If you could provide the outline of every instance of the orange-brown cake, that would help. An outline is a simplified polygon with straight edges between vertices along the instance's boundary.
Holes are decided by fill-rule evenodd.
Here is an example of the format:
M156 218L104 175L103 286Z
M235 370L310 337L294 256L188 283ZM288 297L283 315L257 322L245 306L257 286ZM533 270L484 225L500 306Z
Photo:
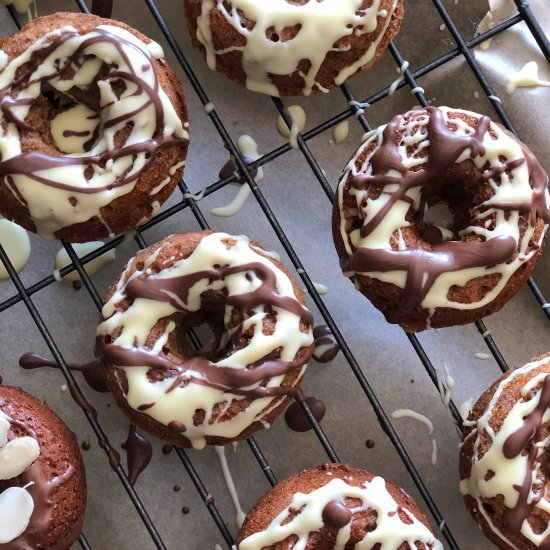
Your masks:
M255 91L276 96L308 95L320 91L326 92L333 87L344 83L349 77L372 66L380 58L399 29L403 15L403 0L272 0L268 2L259 0L185 0L185 14L193 43L203 53L210 68Z
M105 238L134 228L153 216L172 192L183 171L188 146L187 115L181 85L164 60L161 46L123 23L85 14L58 13L34 20L16 34L0 43L0 206L1 215L46 238L59 238L73 242L84 242Z
M550 199L547 174L527 147L501 126L492 122L488 117L460 109L428 107L407 112L371 133L347 166L338 187L333 213L333 237L343 272L391 323L398 323L409 332L468 323L499 310L518 290L530 275L542 251L543 240L550 218Z

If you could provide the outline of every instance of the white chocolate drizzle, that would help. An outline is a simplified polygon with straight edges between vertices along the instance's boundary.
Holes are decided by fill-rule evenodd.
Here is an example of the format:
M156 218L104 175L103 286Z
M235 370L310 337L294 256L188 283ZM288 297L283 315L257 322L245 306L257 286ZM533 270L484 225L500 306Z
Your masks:
M62 278L60 272L63 268L73 263L64 247L56 254L54 276L58 281L62 279L65 280L72 282L81 280L80 274L75 270L66 275ZM112 248L94 259L86 263L84 267L89 276L91 276L116 259L116 249ZM75 243L72 246L79 259L94 251L105 244L100 241L94 241L87 243Z
M31 246L29 236L25 229L14 223L4 219L0 219L0 242L15 270L19 272L27 265L31 252ZM9 279L9 275L3 263L0 261L0 280L4 280Z
M225 447L221 446L214 446L215 452L219 460L225 482L232 501L236 511L236 524L238 528L242 527L246 514L243 512L233 478L227 462L227 459L225 453Z
M537 86L546 87L550 87L550 82L541 80L538 73L539 69L538 65L536 61L531 61L524 65L519 72L509 75L506 84L506 91L508 95L513 94L518 87L533 87Z
M411 548L416 548L415 542L423 544L423 548L434 550L443 550L443 547L426 526L422 523L405 507L398 505L387 489L385 480L380 477L374 477L371 482L366 482L360 487L353 486L338 478L333 479L323 486L307 494L298 492L293 495L291 503L277 516L265 530L251 535L243 540L239 545L239 550L255 550L280 543L293 534L298 539L293 545L294 550L305 550L310 533L318 532L325 524L323 520L323 511L326 505L333 501L344 501L348 498L360 501L361 504L349 509L353 515L372 509L377 513L375 530L368 531L362 539L350 548L367 550L379 545L380 550L395 550L405 543ZM350 539L352 518L347 524L338 530L334 550L341 550L348 547ZM406 515L408 521L406 524L400 517L400 513ZM294 517L289 508L299 512Z
M350 45L337 45L340 40L351 35L377 34L370 46L357 60L341 69L334 79L334 85L340 85L374 58L379 44L390 24L398 3L394 0L386 11L380 11L382 0L373 0L371 7L361 9L362 0L337 0L309 1L299 5L282 0L263 2L256 0L233 0L229 3L222 0L202 0L202 11L197 20L197 38L206 50L206 60L212 70L216 69L217 60L227 53L237 51L242 52L242 63L246 76L246 86L251 90L275 96L279 96L279 90L273 83L269 75L290 75L300 70L300 62L305 59L310 62L307 71L300 73L304 80L302 95L309 95L316 89L327 92L315 79L329 52L347 51ZM213 39L210 12L216 8L221 15L246 42L243 46L232 46L227 49L216 49ZM285 28L298 27L296 35L289 41L278 40L280 34ZM241 14L255 24L250 31L241 20ZM380 30L379 19L383 19Z

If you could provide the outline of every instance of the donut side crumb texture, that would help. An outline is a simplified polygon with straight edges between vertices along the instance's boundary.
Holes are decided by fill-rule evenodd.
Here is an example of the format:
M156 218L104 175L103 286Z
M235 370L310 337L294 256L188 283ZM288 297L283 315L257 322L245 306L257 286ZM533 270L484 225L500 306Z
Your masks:
M459 459L459 474L463 483L471 478L475 455L477 463L490 451L493 444L492 436L479 422L484 415L490 414L488 424L490 429L498 435L514 407L532 399L541 389L542 382L537 383L526 393L525 388L534 378L542 376L550 377L550 352L530 361L526 366L506 372L484 392L471 410L464 427ZM546 546L535 544L520 532L511 528L507 520L510 510L506 505L502 494L476 497L463 492L464 502L472 517L487 538L499 548L509 550L516 548L527 550L535 550ZM549 460L547 448L543 447L538 454L533 482L529 485L531 499L537 504L542 497L547 507ZM550 514L534 504L525 520L536 535L544 533L550 525ZM525 457L550 436L550 423L542 420L540 430L536 434L532 433L527 446L522 451L521 456ZM501 472L489 471L484 478L486 482ZM491 402L500 387L502 390L495 403ZM513 491L519 496L519 487L514 484ZM528 370L525 368L537 363L536 367ZM521 422L514 428L521 430ZM510 477L509 485L514 483ZM537 434L539 441L534 441ZM525 471L526 478L530 473Z
M51 550L64 550L70 547L81 534L87 495L84 465L76 437L65 424L45 403L17 388L0 385L0 410L12 419L23 423L35 433L41 450L38 460L48 481L64 474L69 467L73 467L73 474L69 479L55 488L50 495L51 507L51 521L48 532L41 534L41 548ZM28 434L16 426L12 426L11 430L17 435L26 435Z
M207 323L217 340L224 331L223 322L223 306L210 311L177 313L167 318L160 319L152 329L146 339L145 348L152 349L157 341L165 332L168 323L172 320L176 323L176 328L171 332L163 351L164 356L176 363L182 363L198 354L188 336L188 329ZM213 233L211 230L202 232L172 235L138 253L122 276L128 281L136 272L142 271L146 262L151 274L157 274L169 269L177 262L190 256L203 238ZM132 422L157 437L180 447L191 448L193 443L183 433L179 433L144 413L135 410L127 403L128 379L123 371L104 361L106 370L106 378L107 384L117 403ZM260 420L254 422L235 438L229 438L206 435L206 443L212 445L223 445L233 441L243 440L266 425L270 425L284 410L290 402L290 396L282 396L274 399L279 405L268 404L266 408L267 414L260 414ZM252 403L253 399L246 397L238 400L233 400L228 408L223 407L223 402L217 405L210 422L223 422L235 417ZM295 296L300 304L305 305L305 299L299 287L284 265L277 260L264 254L259 243L250 241L256 252L267 259L283 272L291 281ZM295 368L286 373L280 385L282 387L299 387L300 369ZM151 369L147 377L153 382L175 377L179 374L173 370ZM248 344L246 333L238 344L233 344L223 352L225 357ZM200 426L205 418L205 410L197 410L193 421L195 426ZM125 311L133 302L127 298L116 305L116 311ZM263 330L269 333L273 328L273 321L266 317ZM111 288L104 299L106 304L115 292L120 279ZM306 350L303 348L298 351L296 360L306 362ZM115 341L123 329L119 328L107 337L109 341ZM305 332L310 329L302 323L301 330Z
M154 215L154 204L160 205L168 199L183 173L183 167L179 167L170 177L170 181L155 194L150 194L168 175L171 168L186 158L188 141L182 141L164 146L157 150L151 163L141 174L130 192L116 198L100 209L100 217L94 216L89 220L69 225L56 231L54 237L71 242L86 242L110 237L108 227L112 234L119 234L134 228ZM74 104L75 99L98 113L100 96L96 80L85 89L72 88L66 96L47 86L33 103L25 120L31 127L18 128L20 135L22 152L37 152L56 157L64 156L55 143L50 128L51 119ZM145 44L151 43L150 39L138 31L121 22L86 14L61 13L40 17L29 23L19 32L3 41L1 47L8 56L10 62L22 54L45 34L66 26L73 26L82 35L94 31L100 24L118 27L130 33ZM21 195L14 185L10 185L9 177L0 177L0 211L2 215L35 233L37 228ZM176 75L164 60L151 57L151 63L159 82L181 121L187 121L188 117L181 85ZM116 148L122 147L130 133L130 128L126 127L115 134L114 143ZM81 195L81 200L85 200L86 196ZM7 127L4 120L3 129Z
M362 34L343 34L350 29L342 29L343 33L326 55L315 76L315 81L318 85L313 86L311 92L327 91L336 85L335 80L341 71L357 62L378 39L380 41L371 59L353 74L359 73L373 66L380 58L399 30L404 13L403 0L381 0L378 13L387 12L390 16L382 17L378 16L376 30ZM237 30L224 15L215 2L208 12L208 21L212 36L210 40L216 52L224 52L216 54L216 70L238 84L247 86L247 75L243 63L243 49L248 42L244 33ZM304 94L304 81L303 74L308 72L311 67L310 55L318 52L308 51L306 44L302 58L291 74L267 74L270 80L280 96L298 96ZM205 0L185 0L185 13L187 24L193 45L200 50L206 59L207 53L204 44L197 38L198 22L205 5ZM280 55L285 56L284 45L295 38L302 28L300 23L277 30L273 26L266 29L266 40L281 47ZM252 30L256 23L245 16L242 10L238 9L239 25L248 31ZM364 0L358 9L357 13L372 7L376 0ZM300 6L312 0L287 0L288 4ZM226 0L222 4L229 13L233 7L231 2ZM391 18L385 29L387 17ZM354 31L361 30L358 26ZM314 0L320 2L324 0Z
M365 483L371 483L375 476L370 472L343 464L334 463L321 465L301 472L281 481L264 495L253 507L248 514L236 540L237 548L247 538L254 534L265 531L276 517L291 505L293 495L297 493L311 493L338 478L353 487L363 488ZM398 506L400 518L406 523L410 523L410 519L400 510L404 508L410 513L433 534L433 531L426 516L418 507L410 495L393 483L385 481L386 489ZM351 525L351 534L345 548L353 548L370 532L376 529L377 511L370 509L353 514ZM325 524L319 531L311 532L305 550L333 550L339 529ZM293 535L282 541L261 550L291 550L298 538ZM413 549L405 542L396 550L430 550L426 545L418 541ZM359 504L358 499L346 498L344 503L351 508ZM291 517L297 517L295 512Z

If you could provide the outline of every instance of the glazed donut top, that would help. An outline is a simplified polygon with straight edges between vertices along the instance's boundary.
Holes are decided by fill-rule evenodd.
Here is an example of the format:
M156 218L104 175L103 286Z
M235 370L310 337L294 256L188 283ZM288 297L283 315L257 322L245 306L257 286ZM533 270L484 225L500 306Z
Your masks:
M528 518L536 510L546 519L550 513L550 506L546 486L546 471L542 464L550 439L548 424L550 420L550 374L545 366L550 359L546 356L513 371L501 381L482 416L476 421L464 424L471 430L463 442L475 438L470 476L460 482L460 489L463 495L469 495L477 501L479 511L492 531L512 548L517 548L493 523L484 508L482 499L502 497L506 509L502 517L503 524L513 533L522 535L540 549L550 549L550 522L543 531L538 527L534 529ZM516 401L497 430L494 423L495 406L507 398L507 389L518 377L532 374L521 390L521 398ZM478 451L482 440L489 442L489 447L483 455Z
M279 95L278 89L271 81L269 75L289 75L299 70L300 62L304 60L309 61L308 69L301 75L304 79L303 95L309 95L316 87L322 91L328 91L318 84L315 78L328 53L332 51L346 51L350 46L342 46L341 50L337 46L338 40L351 35L358 36L376 31L379 17L384 20L384 26L367 51L357 60L341 69L334 79L335 85L340 85L361 68L372 60L398 5L398 0L394 0L390 10L380 9L381 0L372 0L370 7L362 8L367 2L363 0L307 0L303 2L284 0L272 0L268 2L257 0L201 0L202 11L197 23L197 39L205 47L207 63L212 70L216 70L216 56L232 51L241 51L243 67L247 77L246 86L251 90L275 96ZM235 45L228 49L217 49L212 38L210 11L216 7L229 24L244 38L244 45ZM270 31L281 33L284 29L298 27L296 35L290 40L283 42L275 41ZM241 15L253 22L253 26L243 23Z
M380 477L374 477L371 482L365 482L362 487L353 486L338 478L333 479L325 485L307 494L298 492L293 495L291 503L271 522L267 529L250 535L239 543L239 550L255 550L277 544L293 535L298 538L291 548L298 550L306 548L310 534L319 531L324 525L339 529L334 547L339 549L348 548L354 515L370 510L376 511L376 529L366 532L364 538L349 548L370 550L378 545L379 550L394 550L407 543L410 549L418 548L415 543L422 543L424 549L443 550L443 547L426 526L404 507L399 505L387 490L385 480ZM345 504L345 499L353 499L355 503L351 509ZM403 513L407 518L407 523L400 518Z
M457 109L428 107L397 116L389 123L373 132L347 166L338 189L338 205L340 212L339 232L345 247L346 257L342 258L342 270L350 277L361 273L404 289L400 309L391 313L393 323L419 305L432 310L439 307L474 309L484 306L497 297L515 271L533 256L541 246L544 233L534 242L535 225L543 218L547 225L550 220L550 196L547 189L548 177L533 154L501 126L491 122L488 117ZM401 230L410 226L410 211L424 216L426 205L424 193L438 183L449 168L468 159L472 160L479 172L463 185L486 185L490 196L479 204L474 204L468 226L456 236L446 228L433 226L437 235L424 236L416 250L409 249L403 241ZM451 301L447 295L454 285L463 286L469 281L490 274L500 274L499 282L479 300L468 303ZM350 226L346 215L347 205L352 204L361 226ZM460 116L477 121L472 126ZM524 231L520 226L523 218L526 222ZM373 191L381 190L377 197Z
M150 164L159 148L188 139L188 134L170 101L160 85L151 60L163 58L162 48L154 41L146 44L125 29L112 25L101 25L91 32L80 34L73 26L66 26L46 34L16 58L9 60L6 54L0 50L0 174L19 201L26 205L40 235L46 238L54 238L55 231L100 215L100 209L119 197L132 191L140 175ZM65 156L55 156L35 151L23 151L21 145L22 132L33 129L25 120L33 104L43 91L43 85L68 96L76 103L50 120L50 129L55 145ZM96 81L100 97L97 111L72 96L72 90L87 90ZM115 138L120 131L132 127L123 145L117 146Z
M245 237L236 237L223 233L212 233L202 238L189 257L182 259L171 258L174 264L154 275L148 269L160 252L162 245L152 254L141 270L129 276L123 274L114 293L103 309L104 320L98 327L98 351L108 363L124 370L128 381L127 401L130 407L146 414L163 424L185 434L195 448L204 448L206 436L233 438L280 403L280 396L292 393L293 388L279 386L286 373L294 369L302 369L313 352L312 315L297 299L290 279ZM146 347L147 337L159 321L177 312L197 312L206 304L220 304L225 308L224 326L226 331L219 344L220 352L244 333L253 331L249 343L217 361L198 354L178 364L162 353L169 336L176 326L172 319L167 323L161 336L151 348ZM214 410L221 406L229 408L233 401L252 397L252 402L235 416L219 422L210 422ZM151 368L171 371L178 374L153 383L147 376ZM196 427L192 420L197 409L205 411L205 420ZM272 333L263 329L264 320L274 315L276 320ZM116 306L128 298L132 305L122 310ZM302 347L307 349L303 359L295 359ZM239 313L240 321L237 327L233 325L235 311ZM109 343L105 343L105 335L119 334ZM210 291L218 291L212 299Z
M53 491L73 477L74 469L70 464L64 474L51 480L46 479L40 460L41 451L35 432L24 423L11 418L0 410L0 511L0 548L7 550L19 550L23 548L38 548L44 542L41 538L44 533L48 531L51 520L52 508L49 500ZM16 435L16 431L26 435ZM80 529L79 523L75 528Z

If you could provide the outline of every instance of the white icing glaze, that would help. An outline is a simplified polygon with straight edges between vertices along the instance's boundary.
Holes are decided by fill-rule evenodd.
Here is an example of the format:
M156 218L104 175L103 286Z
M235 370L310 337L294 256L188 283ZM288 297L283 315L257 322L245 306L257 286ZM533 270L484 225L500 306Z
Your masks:
M28 526L34 509L34 502L32 497L25 489L18 487L11 487L0 493L0 544L6 544L14 540L24 533Z
M109 263L115 260L116 256L116 251L114 248L105 252L98 257L85 264L85 270L90 276L93 275ZM72 245L75 252L80 259L105 244L100 241L93 241L88 243L76 243ZM59 274L60 270L72 263L65 248L61 248L56 256L55 265L55 270L59 276L55 279L61 278ZM79 273L75 270L64 277L63 279L71 282L81 280Z
M493 531L512 548L516 549L515 545L505 537L492 522L483 505L482 499L502 496L504 505L510 509L515 507L518 501L519 494L515 487L521 487L527 474L528 456L522 453L513 458L507 458L503 452L504 442L522 425L523 421L538 405L541 395L541 384L549 372L542 371L533 376L520 391L525 400L517 400L504 419L498 432L490 424L495 406L503 396L508 386L519 376L527 374L548 362L548 357L521 367L510 373L498 386L484 413L477 421L472 423L474 427L462 444L474 437L474 444L470 477L460 480L460 490L463 495L469 495L477 501L479 512ZM534 507L549 514L550 504L544 489L541 501L537 499L533 487L541 478L540 465L537 460L537 465L533 473L527 502L535 502ZM522 525L520 533L537 547L550 533L550 524L542 533L535 533L526 518ZM489 447L481 457L479 451L481 432L489 435ZM548 436L537 445L537 458L543 453L550 440ZM550 408L546 408L541 421L546 423L550 421ZM493 476L486 476L489 471L494 472ZM533 395L528 395L538 387Z
M537 86L550 87L550 82L541 80L538 74L539 68L536 61L531 61L524 65L519 72L509 75L506 84L506 91L509 96L519 87L532 87Z
M289 139L289 142L292 148L297 149L298 147L297 138L298 134L302 132L305 127L307 119L306 113L300 105L291 105L286 108L292 120L290 129L281 115L278 115L276 122L276 127L279 134L283 137Z
M469 398L468 400L460 404L458 408L461 416L464 420L467 419L473 407L473 398Z
M328 292L328 288L326 285L319 283L315 283L314 281L314 286L319 295L326 295Z
M391 412L391 417L395 419L409 418L420 422L426 426L428 430L428 434L431 435L433 432L433 422L424 415L413 410L409 409L398 409Z
M21 14L25 14L29 13L31 7L34 3L34 0L0 0L0 3L7 5L13 5L17 12Z
M250 186L246 184L242 184L234 198L228 205L214 208L210 211L212 215L220 217L229 217L238 213L241 209L252 192ZM242 155L248 157L251 161L255 161L262 157L258 150L258 143L250 136L245 134L240 136L237 142L237 146ZM259 166L254 181L258 184L263 180L264 176L263 167Z
M495 194L483 204L487 211L476 210L474 214L475 220L482 220L494 214L496 218L494 229L472 226L465 228L459 236L474 233L489 240L502 236L512 237L519 245L518 252L509 263L443 273L437 278L420 305L424 308L434 311L439 307L458 309L475 309L485 306L494 300L506 285L513 274L537 252L534 246L530 252L526 253L535 228L529 224L520 240L518 222L520 214L516 209L508 213L501 209L490 208L492 204L532 202L534 192L529 183L530 174L527 162L523 162L520 166L511 169L511 178L505 173L500 176L500 185L492 177L488 182ZM340 231L347 255L352 256L354 250L360 247L375 249L389 249L395 232L410 225L405 217L411 205L403 200L397 201L374 231L362 239L359 228L347 235L347 221L342 209L344 188L343 183L351 176L371 173L370 159L383 143L383 133L385 125L366 135L367 139L347 165L338 188L338 198L341 216ZM509 161L525 158L521 146L498 125L491 123L489 132L485 133L483 142L486 152L472 159L480 171L486 166L501 167L500 157L504 156ZM428 123L429 117L427 113L421 117L416 116L408 122L401 120L400 129L405 131L398 149L404 166L409 169L425 164L426 159L407 154L407 146L418 152L430 145L422 129ZM502 276L497 284L479 300L467 303L451 301L448 297L449 291L454 285L463 287L469 280L498 272ZM382 194L377 200L370 200L363 207L363 192L352 187L348 192L356 198L358 211L362 211L365 225L378 214L390 198L390 194ZM396 270L385 272L369 272L364 274L381 281L389 282L404 290L407 276L407 271ZM474 130L463 120L452 118L455 134L463 136L471 134ZM481 115L464 110L439 107L444 119L448 123L450 113L462 113L479 121ZM422 188L414 186L405 196L418 208ZM377 145L360 167L356 166L357 160L374 141ZM456 161L461 162L470 156L470 148ZM547 205L550 206L550 195L546 189L545 196ZM537 244L541 246L544 235L544 230ZM387 175L400 175L396 171ZM413 127L419 130L411 134ZM387 191L391 191L391 186L386 186ZM348 277L355 274L347 272Z
M229 4L219 0L202 0L202 11L197 20L197 39L205 47L207 63L215 71L217 57L231 51L241 51L243 68L247 76L246 85L251 90L275 96L279 95L277 88L271 81L269 74L280 75L289 75L297 71L301 60L308 59L311 64L307 73L300 73L304 80L303 95L309 95L315 88L326 91L316 80L316 76L329 51L338 51L334 46L339 40L352 34L357 36L375 31L378 25L378 19L383 18L383 28L368 50L355 62L341 69L333 83L339 85L372 60L397 7L397 0L391 6L384 15L380 10L381 0L373 0L372 6L361 11L362 0L325 0L321 2L307 2L302 5L291 4L285 0L272 0L265 2L254 0L234 0ZM212 36L210 11L216 7L225 19L246 41L244 46L233 46L227 49L216 49ZM300 28L294 39L284 42L267 39L268 30L273 28L275 33L300 24ZM240 21L239 11L256 24L249 31ZM348 50L347 44L341 50Z
M416 548L415 542L419 542L434 550L443 550L443 546L421 522L405 507L400 507L387 490L385 480L380 477L376 477L361 487L355 487L338 478L333 479L324 486L309 493L295 493L289 506L282 511L271 523L266 530L253 534L242 541L239 545L239 550L255 550L281 542L289 536L294 535L299 539L293 544L294 550L305 550L310 533L319 531L324 525L322 516L325 506L333 500L342 501L348 497L362 501L360 505L350 509L353 514L373 509L377 514L375 529L366 533L362 540L352 546L357 550L368 550L379 544L381 550L395 550L406 542L412 548ZM343 550L350 540L351 522L339 529L334 548L338 550ZM283 525L289 516L289 507L301 511L294 518ZM404 523L399 516L399 511L407 516L411 523Z
M173 378L151 384L147 377L148 367L126 367L118 365L125 373L128 381L128 392L125 396L130 407L136 409L146 403L155 403L145 414L166 425L173 421L182 422L187 428L185 435L197 449L206 445L205 436L235 437L254 422L260 420L281 403L281 397L256 398L245 410L222 422L212 419L213 409L218 404L228 407L234 399L238 401L244 399L227 391L194 383L184 384L167 393L173 382ZM151 277L165 280L210 268L214 265L240 266L253 262L264 264L275 273L279 294L296 299L291 280L270 261L256 252L245 237L235 237L222 233L214 233L203 238L191 255L186 259L179 260L171 267ZM252 328L254 333L249 345L226 358L216 361L216 365L244 369L281 346L281 360L292 361L300 348L310 346L313 342L312 331L300 332L300 316L277 307L277 322L273 334L265 335L262 329L262 321L266 314L259 306L255 314L245 322L243 330ZM103 308L104 320L98 328L98 335L112 334L117 328L122 330L113 343L125 348L143 347L150 332L159 320L175 313L176 309L169 303L137 298L126 311L115 312L115 306L124 299L127 282L143 274L137 270L129 280L125 270L112 297ZM261 282L251 271L249 281L244 272L225 277L225 281L200 280L191 288L187 303L180 306L187 311L197 311L200 307L200 295L208 289L226 288L229 296L250 292L260 286ZM156 343L153 352L159 353L176 325L172 321L166 327L164 334ZM194 426L193 417L197 409L205 409L205 420L198 426ZM285 376L281 375L269 379L267 387L277 387ZM225 306L225 322L230 321L233 307ZM235 245L228 249L224 243L225 239L236 239ZM149 267L160 249L145 262L144 271ZM305 364L300 372L300 379L305 369Z
M106 24L87 34L79 35L73 27L67 26L48 33L34 43L22 54L10 62L0 74L0 88L10 88L17 70L29 60L34 52L40 51L61 35L73 34L52 51L29 77L30 85L15 95L13 99L36 99L41 93L41 82L32 83L35 79L46 78L50 86L62 94L75 87L85 90L96 77L103 64L100 60L116 65L119 76L98 82L101 95L99 118L101 128L100 137L89 152L73 152L72 157L95 155L115 149L113 136L129 122L134 124L124 145L129 146L149 141L155 136L157 119L154 104L145 90L157 88L164 120L163 136L188 139L188 135L151 67L151 55L157 57L162 51L158 45L146 45L126 30ZM146 151L119 157L102 167L98 164L61 166L40 171L31 175L12 174L13 184L24 200L40 236L53 239L56 231L73 224L86 221L100 214L100 209L119 197L133 191L137 180L130 179L142 169L146 161ZM61 128L87 132L95 122L80 118L86 108L80 105L52 120L52 130L59 145L71 149L77 149L82 140L63 138ZM57 70L87 39L101 36L99 31L105 31L116 37L122 47L122 54L109 42L90 43L81 53L90 56L74 74L61 78L56 77ZM22 153L18 129L15 124L8 124L6 132L0 132L0 151L3 162ZM84 193L82 189L99 188L115 184L123 175L130 180L125 184L101 191ZM12 110L22 120L26 119L30 105L19 105ZM122 78L127 88L117 97L111 84ZM40 176L68 187L64 189L39 183ZM105 127L102 122L126 116L121 122ZM88 166L93 166L93 176L88 180L85 175ZM139 84L125 78L124 74L135 74ZM131 115L142 107L141 112Z
M246 515L242 509L236 487L228 465L225 453L225 447L221 446L215 446L214 449L217 456L218 457L226 485L232 500L234 506L236 510L236 523L239 530L242 526Z
M476 358L482 360L487 360L491 358L491 355L487 353L483 352L476 352L475 355Z
M18 272L22 270L26 265L30 257L31 251L31 246L29 236L25 229L14 223L4 219L0 219L0 243L4 249L14 268ZM9 275L3 263L0 261L0 280L8 279Z
M333 140L335 144L339 144L346 140L349 134L349 120L346 119L334 127L333 132Z

